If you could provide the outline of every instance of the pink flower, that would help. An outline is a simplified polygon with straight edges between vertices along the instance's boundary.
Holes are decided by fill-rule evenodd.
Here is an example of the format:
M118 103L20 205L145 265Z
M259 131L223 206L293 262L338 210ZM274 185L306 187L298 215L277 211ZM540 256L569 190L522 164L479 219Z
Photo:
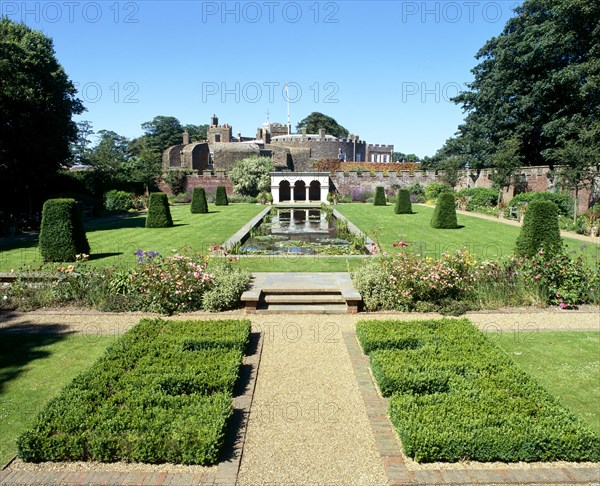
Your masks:
M543 255L544 253L543 249L540 249L538 252L539 255Z

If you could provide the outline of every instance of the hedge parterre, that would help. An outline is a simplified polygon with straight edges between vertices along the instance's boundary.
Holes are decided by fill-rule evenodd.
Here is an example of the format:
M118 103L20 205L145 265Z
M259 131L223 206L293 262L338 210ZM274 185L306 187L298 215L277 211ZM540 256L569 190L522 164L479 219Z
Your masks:
M384 396L390 397L389 414L401 440L404 452L418 462L446 461L453 462L466 460L515 462L550 461L600 461L600 439L580 419L561 404L519 367L466 319L443 319L424 321L362 321L357 324L357 336L365 353L369 354L373 374Z
M77 377L52 400L38 416L32 428L18 439L18 454L24 461L78 461L173 463L206 465L216 463L223 444L225 428L232 413L232 393L249 337L251 323L247 320L207 321L169 321L147 319L142 321L113 344L91 368Z

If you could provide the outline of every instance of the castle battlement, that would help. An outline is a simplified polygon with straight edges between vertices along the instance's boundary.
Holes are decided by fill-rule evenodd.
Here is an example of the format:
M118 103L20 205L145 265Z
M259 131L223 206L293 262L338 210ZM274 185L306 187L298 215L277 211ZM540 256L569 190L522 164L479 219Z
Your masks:
M294 143L299 144L304 143L304 144L308 143L312 144L319 143L344 144L354 145L359 146L366 146L366 142L361 140L359 141L355 141L346 139L342 139L330 138L322 139L317 136L313 137L308 136L305 138L300 138L296 137L292 138L279 138L276 140L272 140L271 144L285 143L286 144Z
M385 150L389 151L393 151L394 147L394 145L376 144L368 144L368 146L367 147L372 150L372 149Z

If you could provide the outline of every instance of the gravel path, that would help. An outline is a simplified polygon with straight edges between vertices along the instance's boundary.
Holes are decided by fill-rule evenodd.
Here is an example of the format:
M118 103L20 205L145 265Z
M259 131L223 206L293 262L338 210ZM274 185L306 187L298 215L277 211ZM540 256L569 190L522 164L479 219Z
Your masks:
M280 322L282 326L293 324L296 320L314 319L318 322L335 321L353 330L355 321L363 319L389 319L408 320L438 318L444 317L435 313L426 314L393 312L361 313L356 315L322 316L297 315L249 316L241 310L220 313L196 312L167 317L153 314L139 312L121 313L106 313L67 308L55 308L23 313L0 311L0 332L58 332L94 334L122 334L144 317L182 320L191 319L216 319L249 318L254 322ZM587 305L575 311L555 308L540 309L534 308L512 308L490 311L468 312L465 316L485 332L510 332L519 330L552 331L600 331L600 307Z
M246 315L241 311L216 314L199 312L176 316L170 319L213 319L250 317L254 332L262 332L264 340L260 365L237 484L241 485L282 484L377 485L387 484L383 460L379 453L343 337L343 332L353 332L357 321L363 319L390 319L405 320L439 318L436 314L381 313L350 315ZM71 332L116 334L124 332L144 317L153 315L138 313L111 314L69 309L55 309L24 313L0 313L0 332ZM510 309L502 311L469 313L466 317L486 332L529 332L560 330L583 330L600 331L600 313L598 307L586 307L577 311Z
M505 224L518 227L522 226L522 222L504 218L498 218L494 216L470 211L457 210L457 214L460 214L502 223ZM584 235L571 231L561 230L560 233L562 237L583 241L593 244L600 245L600 236L592 236Z
M253 326L265 333L261 360L238 480L238 485L283 484L315 484L378 485L387 484L386 475L375 443L341 332L353 330L355 318L344 316L287 315L283 316L257 316L252 318Z

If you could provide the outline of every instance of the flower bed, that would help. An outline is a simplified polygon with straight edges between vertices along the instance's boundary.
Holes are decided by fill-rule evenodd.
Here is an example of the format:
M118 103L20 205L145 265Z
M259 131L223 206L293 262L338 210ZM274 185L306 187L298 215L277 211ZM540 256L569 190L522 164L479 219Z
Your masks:
M247 320L231 321L164 321L158 320L143 320L111 346L89 370L81 374L44 408L29 431L18 439L18 454L24 461L83 461L92 460L104 462L125 461L156 463L211 464L217 461L223 443L226 424L232 413L231 396L249 337L251 323Z
M491 260L477 261L471 253L459 250L453 253L443 253L440 258L425 257L411 251L407 243L403 241L393 244L401 251L395 255L383 254L366 262L352 274L354 285L361 294L367 310L439 311L451 314L493 305L505 306L534 304L547 305L551 304L566 308L582 304L600 302L600 288L598 262L591 266L585 264L582 258L572 258L562 250L554 254L541 250L531 257L513 257Z
M482 333L466 320L443 319L426 321L362 321L357 324L357 337L370 358L373 374L383 394L390 397L389 414L407 455L419 462L447 461L452 462L467 460L517 462L566 460L571 461L600 461L600 439L585 424L519 368Z

